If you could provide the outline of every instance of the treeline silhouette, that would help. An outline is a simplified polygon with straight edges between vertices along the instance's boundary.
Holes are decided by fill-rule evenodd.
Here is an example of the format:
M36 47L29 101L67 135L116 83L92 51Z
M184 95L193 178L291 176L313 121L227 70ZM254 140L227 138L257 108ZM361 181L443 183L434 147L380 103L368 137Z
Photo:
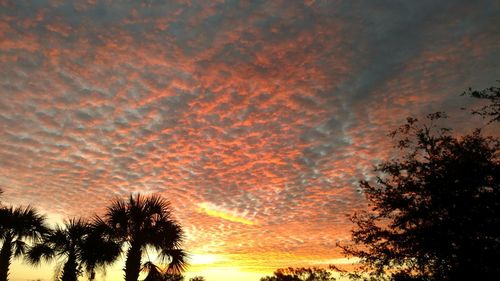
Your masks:
M126 281L137 281L141 270L149 272L145 280L154 281L172 280L186 269L186 252L180 247L183 240L183 233L181 227L172 217L172 213L169 202L157 195L145 196L139 194L130 196L128 200L117 200L110 205L103 216L96 216L88 221L80 218L67 220L63 226L58 226L52 229L47 225L46 218L31 206L25 207L0 207L0 238L2 245L0 252L0 281L8 281L9 269L12 259L23 256L26 262L34 265L38 264L43 260L49 261L56 260L64 262L62 268L57 275L57 279L63 281L75 281L85 272L89 280L93 280L97 269L105 267L115 262L124 251L126 256L124 271ZM162 266L157 265L150 261L142 263L143 254L148 248L156 250Z
M500 89L496 86L479 91L470 89L463 94L480 99L488 103L471 112L488 120L486 125L460 137L450 129L436 125L447 116L444 112L431 113L422 124L417 118L408 118L406 124L390 133L395 142L394 157L379 164L374 171L376 177L375 181L361 181L360 186L369 204L369 209L351 215L354 226L350 243L338 245L347 257L355 257L360 260L355 270L345 271L332 265L327 268L280 268L271 276L262 277L260 281L333 281L337 275L354 280L421 281L487 281L500 280L500 141L498 136L484 136L483 131L486 126L497 126L500 119ZM52 230L46 223L45 217L32 207L15 207L1 206L0 211L0 281L8 281L10 263L13 258L22 256L31 264L37 264L44 260L63 260L64 264L57 277L62 281L76 281L84 272L90 281L94 279L96 271L113 263L121 254L125 253L125 281L137 281L141 270L148 272L145 281L181 281L187 265L186 252L182 248L183 234L181 226L173 219L169 202L159 196L131 195L128 200L117 200L110 205L103 216L97 216L89 220L72 219ZM160 264L141 260L146 249L154 249L160 257ZM202 276L191 278L191 281L204 281ZM498 126L492 130L498 134Z

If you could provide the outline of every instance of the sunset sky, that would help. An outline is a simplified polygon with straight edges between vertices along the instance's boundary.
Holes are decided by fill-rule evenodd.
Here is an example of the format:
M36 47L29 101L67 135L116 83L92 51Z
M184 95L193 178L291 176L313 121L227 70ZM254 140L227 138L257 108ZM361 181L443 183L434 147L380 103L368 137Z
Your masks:
M126 197L131 193L160 194L171 201L175 215L186 233L185 249L193 255L188 276L205 275L210 281L255 280L279 267L292 266L316 266L347 263L335 244L349 239L350 222L346 216L366 206L357 181L372 177L373 165L391 156L391 145L387 133L410 116L418 117L439 110L463 114L460 108L473 102L459 94L469 87L481 89L493 85L500 77L500 1L303 1L293 0L271 1L98 1L0 1L0 188L4 190L2 204L34 205L54 223L76 216L90 217L101 213L111 200ZM55 263L32 269L17 259L10 274L12 281L35 279L52 280ZM108 269L106 280L123 280L122 263Z

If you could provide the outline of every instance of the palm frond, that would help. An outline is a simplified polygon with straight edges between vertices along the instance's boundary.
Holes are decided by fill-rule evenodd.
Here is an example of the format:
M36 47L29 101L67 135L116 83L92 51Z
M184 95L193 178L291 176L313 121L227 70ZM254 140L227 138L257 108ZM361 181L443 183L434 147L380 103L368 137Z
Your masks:
M37 212L35 209L29 206L25 207L15 207L11 206L9 207L4 207L0 208L0 239L3 240L8 239L13 243L14 249L14 256L18 256L24 253L26 249L26 242L30 241L37 242L46 234L51 232L45 222L45 217Z
M179 248L183 242L184 238L184 234L182 230L181 226L174 221L167 220L163 220L157 222L154 228L150 230L151 235L150 240L152 245L159 251L166 249Z
M175 274L179 274L183 272L187 269L188 265L188 255L184 250L180 249L166 249L160 252L160 257L163 261L167 261L169 265L168 264L167 272Z
M23 241L21 240L17 240L13 242L13 251L14 249L13 256L15 257L19 257L25 254L25 253L27 249L27 244Z
M144 263L141 269L141 271L146 272L148 273L144 281L159 281L163 280L163 274L164 274L161 268L150 261Z
M34 241L41 238L44 233L49 232L49 228L46 224L46 217L38 212L37 210L30 206L25 207L20 207L13 209L17 220L16 227L17 236L30 239Z
M91 226L87 235L81 246L80 257L82 263L86 271L90 275L92 275L97 267L103 267L114 262L121 253L122 248L120 243L113 240L109 235L106 229L102 224L99 223Z
M144 263L141 268L141 271L146 272L150 272L154 271L162 273L160 272L162 272L161 268L152 262L150 261L148 261Z
M70 249L70 242L66 229L58 225L53 231L52 234L48 235L45 239L45 244L49 245L59 253L61 254L66 253L71 250Z
M105 220L108 226L113 230L114 234L118 237L123 237L128 235L129 222L128 215L129 213L127 205L124 201L120 200L115 200L112 204L108 209L105 215Z
M85 221L80 218L77 219L73 218L65 222L65 232L68 237L72 242L74 244L82 244L83 238L84 240L85 235L87 235L89 231L89 224Z
M26 251L25 259L29 264L34 265L38 265L43 260L49 261L55 258L55 252L53 248L48 245L44 243L40 243L33 246L29 248L27 252Z
M145 200L144 204L145 208L145 212L151 216L151 215L156 214L160 215L164 219L170 219L171 215L171 212L170 203L166 200L160 196L156 195L152 195Z

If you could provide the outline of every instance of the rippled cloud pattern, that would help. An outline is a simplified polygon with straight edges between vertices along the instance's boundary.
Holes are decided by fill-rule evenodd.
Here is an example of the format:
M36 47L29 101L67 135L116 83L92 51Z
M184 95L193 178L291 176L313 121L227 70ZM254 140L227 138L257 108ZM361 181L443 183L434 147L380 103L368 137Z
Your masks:
M186 246L193 253L225 256L211 265L236 264L242 270L261 271L289 265L314 264L341 257L335 243L348 238L351 225L346 215L365 206L357 181L371 177L373 165L390 155L391 147L386 133L411 115L416 116L438 110L458 108L465 98L458 96L465 88L490 86L498 77L500 70L500 3L495 1L177 1L0 1L0 187L5 191L3 202L17 204L34 204L44 212L64 217L87 216L101 212L112 199L125 197L132 192L160 193L171 201L177 218L185 228L188 240Z

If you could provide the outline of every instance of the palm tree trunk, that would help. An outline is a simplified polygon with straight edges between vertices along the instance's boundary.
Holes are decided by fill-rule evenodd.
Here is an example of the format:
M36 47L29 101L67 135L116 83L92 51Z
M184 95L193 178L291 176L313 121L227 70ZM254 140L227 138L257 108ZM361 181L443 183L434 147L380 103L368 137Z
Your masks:
M127 257L124 270L125 272L125 281L136 281L138 280L141 264L141 259L142 253L140 245L136 243L131 243L131 247L129 249L127 253Z
M90 271L89 275L88 279L89 277L89 281L91 281L95 280L95 276L96 274L95 270L91 270L93 271Z
M61 281L77 281L78 276L78 272L77 266L76 257L74 254L70 254L63 268L63 272L62 274Z
M7 281L8 279L8 273L11 261L12 253L12 237L8 235L7 235L4 240L2 248L0 251L0 281Z

